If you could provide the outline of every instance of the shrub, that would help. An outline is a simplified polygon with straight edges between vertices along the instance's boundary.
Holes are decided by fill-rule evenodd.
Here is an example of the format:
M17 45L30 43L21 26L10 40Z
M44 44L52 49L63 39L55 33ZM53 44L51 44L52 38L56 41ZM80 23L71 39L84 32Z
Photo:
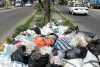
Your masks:
M12 40L8 37L6 41L7 41L8 44L11 43Z

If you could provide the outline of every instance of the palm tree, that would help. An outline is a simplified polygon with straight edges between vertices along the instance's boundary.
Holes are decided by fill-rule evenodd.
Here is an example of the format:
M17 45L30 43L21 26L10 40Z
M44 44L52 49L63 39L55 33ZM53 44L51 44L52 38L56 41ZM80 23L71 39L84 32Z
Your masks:
M38 1L44 11L44 22L45 24L49 23L51 18L50 15L50 8L51 4L50 6L50 0L41 0L43 1L39 0Z

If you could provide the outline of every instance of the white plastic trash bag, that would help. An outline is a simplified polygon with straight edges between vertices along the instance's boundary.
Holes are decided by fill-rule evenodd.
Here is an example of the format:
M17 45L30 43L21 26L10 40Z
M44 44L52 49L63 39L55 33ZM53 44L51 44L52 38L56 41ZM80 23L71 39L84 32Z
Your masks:
M26 37L27 36L21 35L17 35L15 38L15 40L20 41L24 41Z
M4 52L3 56L4 54L4 57L9 56L11 56L12 53L17 50L17 47L16 46L11 44L9 45L10 44L5 44Z
M15 61L13 63L13 67L25 67L25 64L21 62Z
M75 37L80 38L80 42L82 46L87 46L88 43L87 43L85 34L84 34L80 32L79 33L75 35L77 36Z
M65 53L65 51L63 50L58 50L58 55L60 59L64 59Z
M60 25L58 27L59 34L63 34L64 31L63 30L64 26Z
M61 61L59 57L60 56L54 56L50 59L50 63L53 64L61 65Z
M28 44L25 44L26 48L26 53L30 54L32 50L38 50L38 49L37 45L33 42L29 42Z
M31 35L35 35L36 34L34 30L31 30L29 29L25 32Z
M69 27L67 26L63 26L59 31L60 34L64 34L65 31L68 30Z
M58 27L59 26L52 26L51 30L55 33L58 33L59 32Z
M56 21L59 22L56 24L62 25L65 23L63 22L65 21L61 20Z
M3 61L3 67L13 67L12 64L11 57L7 56Z
M77 59L79 58L75 59L62 59L62 61L63 67L82 67L83 63L82 59Z
M4 57L3 55L0 55L0 67L13 67L12 64L11 57L9 56Z
M51 27L55 25L54 22L50 22L45 25L48 27L50 27L51 25Z
M87 63L82 66L84 67L100 67L98 66L92 65L91 63Z
M53 32L49 27L45 26L44 27L39 30L41 30L41 34L46 35L50 34L48 33L53 33Z
M41 48L40 47L40 51L43 53L46 53L50 55L50 58L53 56L52 53L53 48L49 46L45 46Z
M0 67L4 66L3 65L3 57L4 59L3 55L0 55Z
M80 32L78 33L77 33L70 43L71 46L76 47L78 46L76 45L79 45L83 47L86 47L88 43L87 43L86 39L85 34L84 34Z
M98 55L98 58L100 62L100 55Z
M88 50L86 57L83 59L83 64L84 62L83 67L99 67L99 66L98 62L97 64L98 60L96 57L97 56L95 56ZM94 62L91 62L92 61ZM91 63L92 63L92 64L91 65Z

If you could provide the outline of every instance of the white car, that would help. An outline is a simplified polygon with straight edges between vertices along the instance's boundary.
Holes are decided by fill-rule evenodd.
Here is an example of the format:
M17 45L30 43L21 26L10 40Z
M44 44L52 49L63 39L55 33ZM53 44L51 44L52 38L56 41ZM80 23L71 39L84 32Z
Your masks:
M18 2L16 2L15 5L15 7L22 7L23 6L22 3Z
M82 14L87 15L88 13L89 8L87 7L82 3L70 3L69 8L69 13L73 14L71 15L78 14Z
M31 7L31 3L29 2L28 1L25 5L25 6L30 7Z

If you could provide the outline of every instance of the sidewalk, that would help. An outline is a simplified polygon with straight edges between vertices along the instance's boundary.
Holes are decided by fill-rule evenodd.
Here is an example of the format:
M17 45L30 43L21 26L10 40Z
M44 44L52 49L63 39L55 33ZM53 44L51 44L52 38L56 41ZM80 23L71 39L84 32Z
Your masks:
M8 6L8 8L6 7L0 7L0 11L3 10L14 8L16 7L14 6Z

